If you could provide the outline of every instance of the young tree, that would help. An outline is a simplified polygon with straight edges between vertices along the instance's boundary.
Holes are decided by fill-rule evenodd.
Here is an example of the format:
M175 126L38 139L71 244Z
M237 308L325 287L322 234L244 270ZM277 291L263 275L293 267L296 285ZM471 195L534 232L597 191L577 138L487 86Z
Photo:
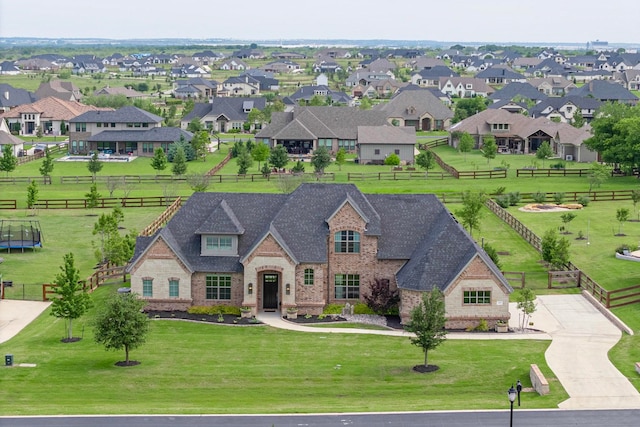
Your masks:
M585 125L586 121L584 117L580 108L576 109L572 117L571 125L576 128L581 128Z
M546 159L547 159L553 156L553 152L550 145L548 141L545 141L540 145L536 151L536 158L542 161L543 168L544 168Z
M167 154L167 159L170 163L174 161L175 156L177 152L180 148L184 151L185 161L192 161L197 158L197 154L193 146L183 138L185 137L181 135L179 140L175 142L170 145Z
M173 158L172 169L172 174L176 176L180 176L186 174L187 168L185 152L182 146L177 148L177 149Z
M566 212L561 215L561 219L564 225L565 234L570 234L568 230L568 225L572 220L576 218L576 214L572 212Z
M94 337L96 342L103 345L108 350L125 350L125 361L115 363L119 366L131 366L139 364L139 362L129 360L129 351L135 349L145 343L150 326L150 321L147 316L142 310L147 303L139 298L133 293L114 293L107 301L103 308L97 312L94 322Z
M243 145L239 147L237 156L236 160L238 167L238 174L243 175L247 173L249 169L253 164L253 159L247 148Z
M38 199L38 189L36 181L31 181L27 189L27 205L28 209L33 209Z
M525 326L529 323L529 319L532 314L536 311L536 305L535 301L536 297L535 293L532 289L528 288L523 288L517 292L515 296L515 300L517 303L517 309L522 312L522 316L519 320L521 329L524 330Z
M101 198L101 194L97 192L97 186L94 182L90 188L90 189L89 193L85 193L86 207L90 209L93 209L98 206L99 199Z
M491 259L497 267L498 269L502 269L502 266L499 257L498 253L494 247L488 243L485 243L482 248L487 254Z
M623 236L622 229L623 224L628 220L629 216L629 209L625 208L618 208L616 212L616 219L619 223L619 229L618 236Z
M265 161L269 158L270 150L268 145L263 143L256 143L251 150L251 155L254 161L258 162L258 170L261 170L261 162Z
M89 295L82 287L79 283L79 271L75 266L73 253L69 253L63 256L64 261L64 265L60 267L61 272L56 275L54 282L56 286L52 289L57 296L52 299L51 308L51 315L58 318L62 318L68 321L67 338L62 341L65 342L78 341L73 336L72 321L82 316L91 306L91 299Z
M462 200L463 208L455 212L455 215L459 217L462 224L468 229L470 234L472 235L474 229L479 229L480 220L482 216L482 212L481 211L485 202L485 195L482 193L472 193L468 191L463 193Z
M168 164L168 160L166 154L162 148L159 147L154 150L154 155L151 161L151 166L154 170L159 171L165 170Z
M279 144L272 148L270 152L269 161L270 165L277 169L281 169L285 167L289 161L288 154L286 149L283 145Z
M549 229L543 236L541 240L541 251L543 260L550 264L552 268L560 269L566 265L569 261L569 250L570 242L565 238L559 238L555 229Z
M303 162L301 161L297 161L295 165L294 165L292 169L292 173L297 174L303 174L305 171L305 167Z
M96 252L96 259L100 262L105 262L109 260L107 254L107 252L105 248L107 244L107 240L115 234L118 234L118 226L124 219L123 211L119 208L115 208L111 214L101 214L97 222L94 224L93 235L100 235L100 248Z
M424 353L424 368L428 369L428 351L437 348L446 338L445 321L446 323L444 298L440 290L434 287L432 291L423 293L422 298L422 302L411 310L410 320L406 326L406 330L415 334L415 337L410 338L411 343L421 348Z
M311 159L311 163L313 166L316 174L323 174L325 169L331 164L331 156L328 149L324 146L320 146L314 152Z
M427 176L429 169L434 168L436 164L434 154L431 150L427 150L422 152L416 156L415 161L417 165L426 171L425 176Z
M40 174L44 177L44 183L48 183L51 184L50 176L54 168L53 158L48 147L45 147L45 156L43 160L42 164L39 169Z
M8 144L4 144L2 148L2 157L0 157L0 171L3 171L7 173L7 177L17 166L17 157L13 153L13 146Z
M103 163L99 160L97 151L95 152L87 164L87 168L92 175L94 183L95 182L96 176L97 173L101 171L103 167Z
M62 120L60 124L60 134L62 135L66 135L67 130L67 126L64 120Z
M638 220L640 220L640 212L638 212L637 205L639 201L640 203L640 190L635 189L637 190L632 190L631 197L633 203L634 211L637 216Z
M472 150L475 143L473 137L467 132L463 132L460 137L458 144L458 150L464 154L464 161L466 162L467 157L467 153L468 153Z
M487 158L487 164L489 164L491 159L495 158L497 154L497 145L494 137L486 135L483 138L483 143L481 151L483 157Z
M599 188L611 175L611 171L609 167L603 164L597 162L593 162L590 167L588 178L589 178L589 191L591 192L593 188Z
M345 147L340 147L336 154L335 160L336 166L337 164L340 172L341 170L341 166L345 164L346 160L346 152L344 148Z
M205 192L210 184L211 177L206 174L192 173L187 175L186 176L186 180L189 185L194 192Z
M187 127L187 131L194 133L194 134L204 129L203 128L201 121L198 117L194 117L189 123Z

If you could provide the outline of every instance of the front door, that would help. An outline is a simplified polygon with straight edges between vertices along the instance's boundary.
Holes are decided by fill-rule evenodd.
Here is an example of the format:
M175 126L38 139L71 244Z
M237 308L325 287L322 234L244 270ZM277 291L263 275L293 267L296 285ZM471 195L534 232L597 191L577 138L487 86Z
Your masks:
M278 274L263 274L263 309L266 310L273 311L277 310L278 306L278 298L279 278Z

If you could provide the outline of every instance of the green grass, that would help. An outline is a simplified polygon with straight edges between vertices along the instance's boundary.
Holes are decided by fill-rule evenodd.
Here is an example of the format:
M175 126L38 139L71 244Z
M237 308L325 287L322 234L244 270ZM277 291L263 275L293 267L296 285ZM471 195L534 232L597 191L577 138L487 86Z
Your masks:
M142 362L137 367L117 368L114 363L124 358L124 351L108 352L93 342L92 329L89 325L93 311L74 323L75 335L84 335L78 343L64 344L60 340L64 335L64 322L48 316L48 310L18 336L0 346L0 353L13 353L15 363L36 363L36 367L3 369L0 400L12 404L0 406L1 415L186 413L286 413L432 410L437 409L506 409L505 389L519 377L528 388L530 363L538 364L551 383L551 394L544 396L526 393L527 408L552 408L568 397L547 366L543 354L550 341L514 340L464 341L451 339L429 354L429 362L441 366L436 373L418 374L411 371L412 366L423 362L423 353L406 338L361 334L310 334L279 330L264 326L234 327L166 320L154 321L146 345L131 352L131 359ZM115 286L102 287L92 295L98 306L108 293L115 292Z

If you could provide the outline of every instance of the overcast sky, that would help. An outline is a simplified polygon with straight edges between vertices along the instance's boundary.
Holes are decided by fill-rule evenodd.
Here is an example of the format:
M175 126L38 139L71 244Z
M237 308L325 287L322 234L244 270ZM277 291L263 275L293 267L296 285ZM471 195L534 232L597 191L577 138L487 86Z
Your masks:
M423 40L502 43L513 42L550 42L584 43L591 40L605 40L611 43L640 43L640 2L636 0L527 0L403 0L399 1L369 0L251 0L229 1L203 0L113 0L85 2L77 0L0 0L0 37L87 38L224 38L244 40L315 39L360 39Z

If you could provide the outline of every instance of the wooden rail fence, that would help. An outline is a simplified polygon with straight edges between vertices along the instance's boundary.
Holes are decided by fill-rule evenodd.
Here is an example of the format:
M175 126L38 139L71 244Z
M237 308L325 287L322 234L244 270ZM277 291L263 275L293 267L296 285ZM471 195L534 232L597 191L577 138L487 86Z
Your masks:
M165 225L182 206L182 198L178 197L162 214L140 232L140 236L150 236L154 234L157 230Z
M83 290L88 292L92 292L100 286L108 283L121 282L123 283L127 281L127 274L125 270L125 266L115 266L112 264L107 264L102 266L86 279L79 282L82 286ZM42 300L46 301L50 299L50 295L55 294L55 290L56 284L42 284Z
M516 177L547 177L570 176L578 176L580 177L589 175L591 171L590 169L516 169Z
M427 173L423 171L391 171L387 172L367 173L347 173L347 181L377 180L400 180L423 179L440 179L449 178L450 175L440 172L429 172Z

